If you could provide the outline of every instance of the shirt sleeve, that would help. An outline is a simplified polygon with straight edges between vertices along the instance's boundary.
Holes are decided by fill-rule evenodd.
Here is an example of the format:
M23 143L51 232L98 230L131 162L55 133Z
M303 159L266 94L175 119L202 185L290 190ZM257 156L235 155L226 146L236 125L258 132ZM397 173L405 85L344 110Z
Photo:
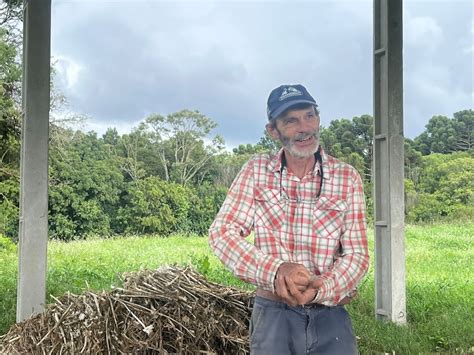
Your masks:
M367 233L365 209L365 202L362 181L358 173L354 169L352 179L352 190L347 199L348 204L348 208L344 216L343 228L340 240L342 252L335 257L335 261L332 268L322 274L323 284L316 296L313 302L318 303L323 303L329 305L336 305L346 296L354 290L367 272L369 264L369 257L367 241Z
M260 288L274 292L274 281L278 268L284 261L264 253L245 239L253 229L255 205L254 200L254 177L253 170L254 162L250 159L243 167L231 185L226 198L209 231L209 244L214 253L235 276Z

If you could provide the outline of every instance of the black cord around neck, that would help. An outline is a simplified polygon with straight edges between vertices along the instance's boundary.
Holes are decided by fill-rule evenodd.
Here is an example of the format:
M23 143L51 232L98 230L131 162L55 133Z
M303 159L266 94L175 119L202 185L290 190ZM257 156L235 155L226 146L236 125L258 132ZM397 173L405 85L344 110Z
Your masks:
M321 148L319 147L317 151L314 154L316 161L319 162L320 166L320 184L318 192L316 197L318 198L320 197L323 185L324 172L323 171L323 165L321 153ZM281 159L280 176L280 192L282 188L282 176L283 170L286 166L287 164L285 150L284 152L283 150Z

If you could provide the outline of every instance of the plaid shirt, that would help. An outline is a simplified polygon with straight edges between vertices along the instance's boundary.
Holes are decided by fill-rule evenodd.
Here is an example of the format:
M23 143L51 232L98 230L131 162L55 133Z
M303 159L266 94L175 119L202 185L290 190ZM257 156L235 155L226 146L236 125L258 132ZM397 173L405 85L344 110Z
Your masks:
M311 272L322 277L324 281L322 286L313 302L335 305L356 287L368 269L369 259L366 234L365 203L361 178L353 167L321 152L323 168L323 181L321 195L317 197L321 178L319 161L315 165L314 170L300 179L285 168L282 169L282 150L276 155L260 154L255 156L245 164L231 186L225 200L210 229L210 246L223 263L238 277L263 289L274 291L274 280L279 266L284 262L301 263ZM254 230L254 245L244 239Z

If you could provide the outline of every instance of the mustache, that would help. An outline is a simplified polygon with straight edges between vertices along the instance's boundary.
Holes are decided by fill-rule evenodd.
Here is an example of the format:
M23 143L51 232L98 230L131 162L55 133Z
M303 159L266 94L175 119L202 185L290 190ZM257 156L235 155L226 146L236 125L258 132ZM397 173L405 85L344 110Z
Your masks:
M318 131L313 131L315 132L310 132L300 133L295 136L292 140L292 141L296 141L299 140L299 141L307 139L313 137L316 139L319 139L320 137L320 132Z

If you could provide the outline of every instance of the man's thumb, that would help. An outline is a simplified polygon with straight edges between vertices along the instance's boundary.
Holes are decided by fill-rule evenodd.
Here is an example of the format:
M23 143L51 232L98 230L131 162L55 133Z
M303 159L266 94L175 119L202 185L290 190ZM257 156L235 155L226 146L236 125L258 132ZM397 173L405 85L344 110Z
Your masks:
M310 287L317 289L319 289L323 284L323 279L319 277L315 276L314 276L311 278Z

